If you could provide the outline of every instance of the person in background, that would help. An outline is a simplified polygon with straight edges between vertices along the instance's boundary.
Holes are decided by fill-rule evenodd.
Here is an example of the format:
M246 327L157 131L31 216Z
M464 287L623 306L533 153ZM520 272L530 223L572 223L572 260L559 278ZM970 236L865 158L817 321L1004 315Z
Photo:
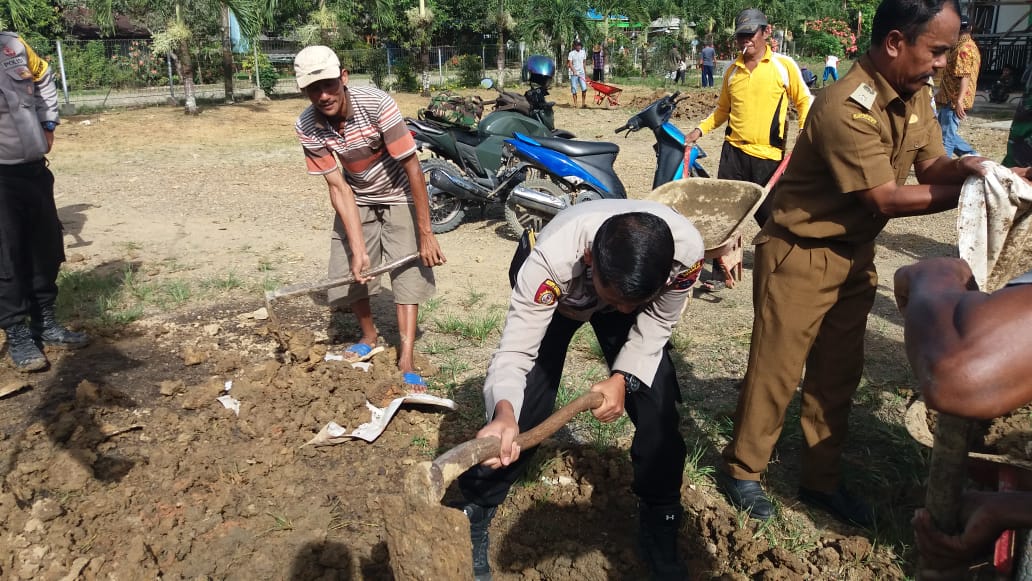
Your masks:
M590 323L609 367L610 376L592 386L591 391L602 393L605 401L591 413L603 423L615 421L626 411L635 427L630 456L633 467L632 489L639 499L639 548L655 579L681 581L689 574L678 556L677 539L683 516L681 489L686 451L676 404L681 394L667 343L700 270L704 251L701 236L690 221L661 203L633 200L601 200L563 210L541 231L531 251L525 237L514 256L509 273L514 288L499 347L492 356L483 388L487 423L476 437L499 437L501 455L467 471L458 482L466 502L460 507L470 520L475 578L490 579L488 525L511 487L529 467L533 450L522 450L514 441L517 435L538 425L553 411L570 342L583 323Z
M674 82L676 84L684 85L686 77L687 65L686 59L682 56L678 63L677 71Z
M786 55L774 53L767 44L771 29L764 14L755 8L740 11L736 19L736 41L740 54L725 72L717 108L685 137L689 145L726 122L728 126L720 156L717 178L746 181L765 186L773 175L784 156L788 137L789 102L796 107L800 130L804 127L813 98L795 61ZM724 286L724 276L715 260L711 277L702 284L708 290L718 290ZM761 227L770 215L772 196L768 196L753 216Z
M701 68L701 86L705 88L714 86L714 76L716 53L712 41L708 41L700 53L699 63Z
M592 51L593 72L592 79L597 82L604 82L604 64L605 66L603 48L601 44L595 44Z
M431 229L428 193L413 139L393 98L375 87L348 87L349 74L330 47L309 45L298 53L293 62L298 86L312 102L299 116L295 129L303 149L308 173L324 176L335 213L329 263L329 279L354 274L357 283L328 290L328 300L333 310L349 308L356 317L362 334L359 340L345 349L345 361L364 361L381 349L369 297L379 291L379 282L361 275L372 266L418 252L421 261L396 268L390 275L400 338L397 364L409 392L424 392L427 386L415 367L414 354L419 304L431 298L436 290L432 268L447 261Z
M576 109L578 103L577 94L579 88L581 95L581 108L587 108L587 89L585 63L587 56L583 48L583 43L579 40L575 40L573 44L573 50L569 51L567 64L570 80L573 105Z
M836 82L838 78L837 64L839 60L839 57L834 55L827 55L825 61L825 66L822 79L822 86L826 85L829 75Z
M968 264L959 258L935 258L900 268L895 275L894 294L903 317L906 352L928 406L943 413L987 421L1032 402L1032 358L1019 355L1032 351L1032 334L1027 333L1032 321L1032 271L1020 276L990 295L978 290ZM976 557L989 554L992 544L1003 530L1032 528L1032 491L1011 491L1007 492L968 492L964 497L961 533L951 536L938 530L926 509L919 509L913 519L916 541L924 562L945 573L958 569L964 572ZM1027 179L1027 168L1019 172Z
M45 157L51 150L59 120L57 90L49 64L37 55L29 45L14 32L0 32L0 64L7 73L0 78L0 175L0 324L6 335L8 354L17 372L43 371L50 365L40 345L61 348L85 347L91 339L85 334L68 330L57 319L55 304L58 296L57 278L61 263L65 260L62 229L54 198L54 179Z
M789 402L801 391L800 422L804 439L798 497L802 503L826 511L844 522L869 528L876 521L869 505L849 491L842 480L840 462L847 439L851 403L864 369L864 341L867 319L876 297L875 239L891 218L930 214L955 208L966 177L985 174L981 158L971 156L954 161L944 154L927 80L946 66L948 52L958 36L960 17L956 0L882 0L874 16L870 49L841 79L820 92L794 148L792 158L774 193L773 214L755 239L753 301L755 311L748 367L738 398L732 438L723 451L724 464L716 481L730 503L758 519L769 519L775 511L760 482L783 426ZM907 184L912 168L918 184Z
M949 53L947 66L942 72L940 78L940 88L935 97L938 121L941 127L942 140L947 154L960 156L976 154L974 148L958 134L959 122L967 118L967 110L973 107L981 61L980 52L976 43L971 38L971 28L967 18L962 15L959 39Z
M1024 82L1024 92L1015 112L1008 137L1007 146L1007 153L1002 163L1008 167L1027 167L1032 166L1032 66L1027 66L1022 78Z

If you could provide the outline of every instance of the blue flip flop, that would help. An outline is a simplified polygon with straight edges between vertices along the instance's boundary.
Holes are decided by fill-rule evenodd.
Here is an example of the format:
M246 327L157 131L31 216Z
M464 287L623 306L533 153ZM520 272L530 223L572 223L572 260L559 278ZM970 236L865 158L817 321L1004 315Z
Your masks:
M403 374L403 379L406 385L409 386L411 391L424 392L428 386L425 381L418 373L412 372L407 372Z
M372 347L367 344L359 342L351 345L346 348L343 355L346 362L350 363L363 362L368 360L385 349L381 346ZM348 354L354 354L351 356Z

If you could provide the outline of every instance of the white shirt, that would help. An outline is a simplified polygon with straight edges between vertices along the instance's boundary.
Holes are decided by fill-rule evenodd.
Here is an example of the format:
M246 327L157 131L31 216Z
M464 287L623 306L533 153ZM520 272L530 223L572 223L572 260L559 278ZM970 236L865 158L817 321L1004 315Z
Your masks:
M574 75L581 76L585 76L585 71L584 64L588 54L583 49L570 51L568 55L568 64L572 69Z
M827 55L825 63L826 67L837 68L837 62L839 61L839 57L832 55Z

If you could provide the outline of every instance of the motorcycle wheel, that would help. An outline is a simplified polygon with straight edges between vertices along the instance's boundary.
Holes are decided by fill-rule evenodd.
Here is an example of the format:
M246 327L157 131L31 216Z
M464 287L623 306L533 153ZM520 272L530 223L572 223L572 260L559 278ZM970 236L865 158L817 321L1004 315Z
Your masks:
M533 228L535 232L540 232L543 227L552 219L553 215L540 212L517 204L514 198L510 197L506 200L505 209L505 218L513 234L518 238L527 228ZM541 192L562 199L568 199L568 195L556 184L546 179L529 179L520 184L524 187Z
M429 174L431 170L437 169L455 177L461 177L462 173L453 163L437 158L430 158L421 162L421 166L428 189L432 230L434 234L442 234L456 229L463 221L465 214L465 208L462 200L450 194L437 190L429 185Z

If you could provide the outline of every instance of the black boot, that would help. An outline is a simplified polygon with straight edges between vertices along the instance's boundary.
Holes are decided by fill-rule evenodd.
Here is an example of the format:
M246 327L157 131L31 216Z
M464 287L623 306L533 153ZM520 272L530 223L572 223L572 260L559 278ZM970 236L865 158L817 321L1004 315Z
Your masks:
M470 533L472 545L474 581L492 581L492 576L489 561L489 525L498 507L484 507L473 503L469 503L459 507L470 521Z
M17 371L26 372L39 371L45 369L48 365L47 359L36 343L26 322L20 322L9 326L4 329L6 334L8 352Z
M44 345L58 348L75 349L84 347L90 343L90 337L84 333L71 331L62 325L57 319L53 305L44 305L40 307L38 316L33 315L31 326L33 337L41 341Z
M680 581L689 579L687 567L679 559L677 546L678 536L683 517L683 508L679 505L649 506L640 502L639 511L639 545L642 557L648 565L653 581Z

